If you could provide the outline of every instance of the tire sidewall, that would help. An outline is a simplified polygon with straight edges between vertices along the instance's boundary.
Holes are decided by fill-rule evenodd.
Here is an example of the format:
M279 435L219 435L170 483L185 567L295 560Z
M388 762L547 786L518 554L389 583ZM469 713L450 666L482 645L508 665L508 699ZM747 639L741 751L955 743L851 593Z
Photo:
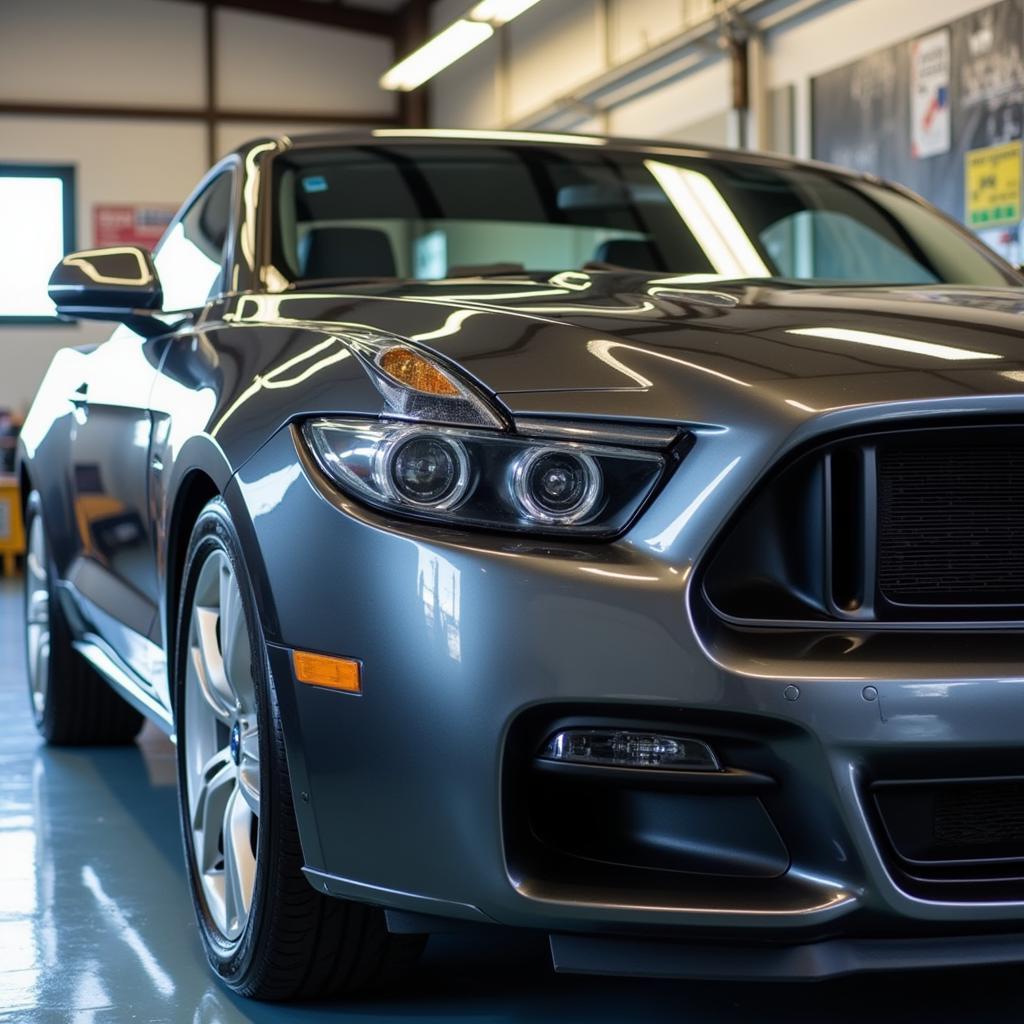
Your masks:
M204 947L213 969L234 988L244 984L259 946L259 937L268 909L268 890L274 867L275 806L279 805L274 791L278 774L269 763L274 746L270 741L270 730L278 724L270 709L272 687L266 646L249 573L246 567L240 541L224 501L215 498L201 512L190 538L177 617L173 657L174 711L176 725L179 808L188 880ZM227 556L238 584L249 635L259 735L260 777L260 815L257 836L255 880L249 917L241 936L232 942L221 934L208 909L196 865L190 820L186 771L185 702L188 692L185 684L191 609L199 572L208 557L218 551Z

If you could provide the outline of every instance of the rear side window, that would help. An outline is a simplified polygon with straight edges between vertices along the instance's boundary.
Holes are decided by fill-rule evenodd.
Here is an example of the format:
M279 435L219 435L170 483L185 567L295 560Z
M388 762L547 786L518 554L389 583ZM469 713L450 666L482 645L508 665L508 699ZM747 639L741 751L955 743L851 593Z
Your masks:
M212 181L181 216L172 224L162 241L154 259L163 289L164 299L163 308L167 310L197 309L222 290L222 276L232 208L232 172L226 171Z

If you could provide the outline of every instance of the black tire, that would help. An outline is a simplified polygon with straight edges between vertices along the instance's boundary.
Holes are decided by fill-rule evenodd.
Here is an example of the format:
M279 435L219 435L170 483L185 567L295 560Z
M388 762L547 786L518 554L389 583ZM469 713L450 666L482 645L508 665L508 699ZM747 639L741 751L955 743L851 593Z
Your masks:
M180 598L173 663L181 822L190 890L205 952L213 970L231 990L246 997L277 1001L323 997L360 992L395 980L417 959L425 940L420 936L391 936L387 930L382 909L329 897L315 890L301 872L304 863L294 812L279 706L267 659L265 641L241 547L225 503L215 498L202 510L190 538ZM260 779L260 809L254 844L255 876L248 918L240 935L231 942L216 925L200 880L188 803L186 703L190 689L186 682L190 622L194 598L203 566L216 553L226 557L237 581L249 639L259 735Z
M29 539L25 570L25 621L26 657L30 702L36 727L48 744L56 746L128 744L134 740L144 722L142 714L120 696L74 649L72 633L55 588L55 572L38 492L33 491L28 498L25 520L26 535ZM34 582L45 592L48 619L49 655L42 668L33 647L33 626L40 613L38 604L30 606L29 596ZM44 685L39 689L32 684L38 673Z

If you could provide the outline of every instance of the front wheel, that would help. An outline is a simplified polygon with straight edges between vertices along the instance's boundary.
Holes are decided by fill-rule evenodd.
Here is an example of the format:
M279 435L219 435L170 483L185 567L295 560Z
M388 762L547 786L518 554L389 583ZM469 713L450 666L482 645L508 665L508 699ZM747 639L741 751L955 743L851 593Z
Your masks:
M217 498L204 507L190 538L180 605L174 666L180 808L190 887L205 950L212 967L230 988L242 995L277 1000L349 993L380 984L413 962L422 947L423 938L389 935L380 909L327 897L312 888L301 872L303 861L294 814L278 701L267 660L263 634L237 534L225 504Z

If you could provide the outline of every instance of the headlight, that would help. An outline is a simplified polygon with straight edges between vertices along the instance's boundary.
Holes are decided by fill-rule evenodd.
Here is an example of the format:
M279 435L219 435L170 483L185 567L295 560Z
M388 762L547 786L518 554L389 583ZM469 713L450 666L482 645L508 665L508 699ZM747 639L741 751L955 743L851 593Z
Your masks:
M602 473L594 457L586 452L549 447L542 447L526 451L517 459L512 472L512 492L522 513L534 522L567 525L585 521L595 507L601 495Z
M665 453L613 445L564 442L494 431L384 420L338 419L309 420L302 431L322 470L345 493L391 513L453 524L508 531L561 532L606 537L622 532L666 473L668 458Z

